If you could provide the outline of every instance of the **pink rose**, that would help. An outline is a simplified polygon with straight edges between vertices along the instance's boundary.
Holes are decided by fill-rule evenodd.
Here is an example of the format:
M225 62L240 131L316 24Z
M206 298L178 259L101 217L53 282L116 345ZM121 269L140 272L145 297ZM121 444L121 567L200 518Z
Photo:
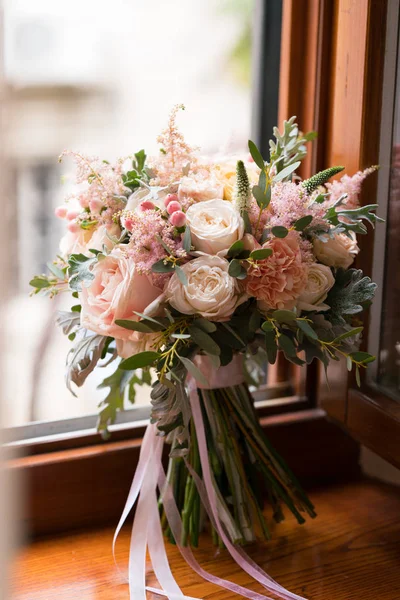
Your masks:
M306 285L308 268L302 261L301 253L296 235L289 234L285 239L275 238L263 244L263 248L270 248L274 251L271 256L250 266L245 282L247 294L258 298L259 306L262 311L281 309L292 309L295 305L298 298Z
M136 266L133 260L125 255L120 250L115 250L109 255L99 260L93 269L94 279L89 287L83 287L79 295L82 303L81 322L82 326L99 334L125 340L140 341L138 332L131 331L115 324L115 320L121 319L140 320L135 311L143 313L154 300L160 296L160 290L152 285L147 276L137 273Z

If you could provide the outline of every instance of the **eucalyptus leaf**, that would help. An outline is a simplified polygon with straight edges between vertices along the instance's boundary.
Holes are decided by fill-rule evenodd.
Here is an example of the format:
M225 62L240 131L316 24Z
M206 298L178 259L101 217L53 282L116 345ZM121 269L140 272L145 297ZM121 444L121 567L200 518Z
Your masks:
M184 250L188 253L191 251L192 242L191 241L191 232L189 226L187 225L185 229L185 231L182 240Z
M282 181L282 180L288 178L300 165L301 163L302 162L298 161L294 163L289 165L283 169L274 176L273 181L275 183Z
M280 238L285 238L288 234L288 229L283 226L275 226L274 228L273 226L271 231L274 236Z
M243 279L247 276L247 272L245 268L244 268L239 260L235 259L234 259L230 262L228 272L231 277L234 277L239 279Z
M313 215L307 215L303 217L302 217L294 222L293 226L296 231L303 231L311 223L313 219Z
M244 250L244 244L242 240L238 240L232 244L228 250L227 256L230 258L237 256Z
M318 340L318 336L317 334L311 326L309 322L306 321L301 319L296 319L296 323L303 333L308 337L315 340Z
M189 326L188 330L193 341L203 350L210 354L215 355L220 355L220 348L211 336L203 330L192 325L193 326Z
M198 383L203 385L208 386L209 383L206 378L197 366L189 359L185 357L178 355L179 360L180 360L187 370L195 379Z
M273 332L274 330L273 324L269 321L264 321L261 326L261 329L266 332Z
M133 370L153 365L161 357L160 353L153 351L144 351L122 361L120 365L120 369L127 370Z
M293 357L296 356L296 348L293 342L288 336L284 334L280 334L278 338L278 344L280 348L284 351L285 355L289 357Z
M266 331L265 336L266 349L268 361L271 364L275 364L277 355L277 350L278 350L274 331Z
M185 272L180 266L176 265L175 270L177 276L182 284L182 285L186 287L188 284L188 282L187 277Z
M150 333L154 330L146 324L141 321L130 320L124 319L115 319L115 324L125 329L136 331L144 333Z
M208 333L212 333L216 331L218 329L217 328L216 324L202 317L198 317L193 321L193 325L198 328L199 328Z
M169 273L175 271L174 266L170 263L168 262L164 263L165 259L161 259L153 264L151 268L152 271L158 273Z
M281 323L290 323L296 320L296 313L292 311L288 310L280 309L281 310L276 310L272 313L272 317L276 320Z
M263 158L260 152L255 143L250 140L249 139L248 144L249 150L252 157L257 166L262 170L264 170L265 166Z
M273 250L270 248L260 248L262 249L253 250L250 255L250 257L254 260L262 260L267 258L273 254Z
M252 193L257 202L258 206L262 209L263 209L267 208L270 202L271 198L271 194L269 192L268 196L258 185L252 187ZM268 189L270 190L270 186Z

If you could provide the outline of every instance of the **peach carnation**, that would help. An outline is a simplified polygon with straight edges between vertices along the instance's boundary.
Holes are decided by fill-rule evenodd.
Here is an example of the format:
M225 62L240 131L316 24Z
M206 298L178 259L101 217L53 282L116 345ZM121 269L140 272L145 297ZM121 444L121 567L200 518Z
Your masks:
M308 265L303 262L297 234L291 233L285 239L274 238L264 244L262 248L270 248L274 251L271 256L250 266L248 271L248 275L245 281L247 294L257 298L260 310L291 309L295 306L297 299L304 289L307 282Z

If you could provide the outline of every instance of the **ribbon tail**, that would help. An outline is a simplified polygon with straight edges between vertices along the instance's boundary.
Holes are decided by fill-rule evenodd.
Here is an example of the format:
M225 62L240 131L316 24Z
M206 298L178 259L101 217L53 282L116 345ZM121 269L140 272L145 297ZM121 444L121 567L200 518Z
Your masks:
M216 491L213 483L208 454L204 423L196 382L191 378L189 381L189 399L197 435L200 459L204 482L205 493L201 494L205 497L205 507L209 509L209 515L226 547L232 557L238 565L270 592L274 593L283 600L305 600L305 598L290 592L276 582L266 573L241 549L239 550L231 541L224 528L221 523L218 513ZM195 482L197 486L199 477L196 477ZM202 490L198 488L199 494Z
M163 503L164 509L166 513L169 525L174 536L176 544L181 554L189 566L199 575L207 581L251 600L273 600L270 596L266 596L253 591L232 582L211 574L201 567L195 558L189 546L182 546L179 541L181 538L182 526L182 522L174 497L172 489L166 477L163 469L161 469L159 475L158 483Z

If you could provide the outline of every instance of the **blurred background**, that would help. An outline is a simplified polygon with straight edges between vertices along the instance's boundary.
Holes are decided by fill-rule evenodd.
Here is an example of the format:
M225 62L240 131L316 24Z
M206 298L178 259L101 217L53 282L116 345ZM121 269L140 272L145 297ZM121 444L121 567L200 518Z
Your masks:
M55 311L64 307L65 299L29 298L29 281L33 275L44 272L46 263L56 255L64 224L54 217L54 209L71 190L74 180L73 165L67 161L59 165L56 159L63 149L71 149L110 160L145 148L148 154L156 152L156 137L165 125L171 106L184 102L187 111L179 115L179 124L190 144L200 145L204 152L246 150L251 118L251 60L253 0L187 0L134 2L115 0L111 3L94 0L59 2L48 0L4 0L4 68L8 102L6 141L10 194L3 210L8 211L9 244L2 243L2 253L10 249L7 259L9 298L3 314L6 344L3 356L4 375L1 381L5 426L12 427L35 421L49 421L95 413L100 397L96 387L104 375L92 374L75 399L66 389L64 382L64 361L71 343L53 324ZM138 403L148 403L149 391L143 388Z

